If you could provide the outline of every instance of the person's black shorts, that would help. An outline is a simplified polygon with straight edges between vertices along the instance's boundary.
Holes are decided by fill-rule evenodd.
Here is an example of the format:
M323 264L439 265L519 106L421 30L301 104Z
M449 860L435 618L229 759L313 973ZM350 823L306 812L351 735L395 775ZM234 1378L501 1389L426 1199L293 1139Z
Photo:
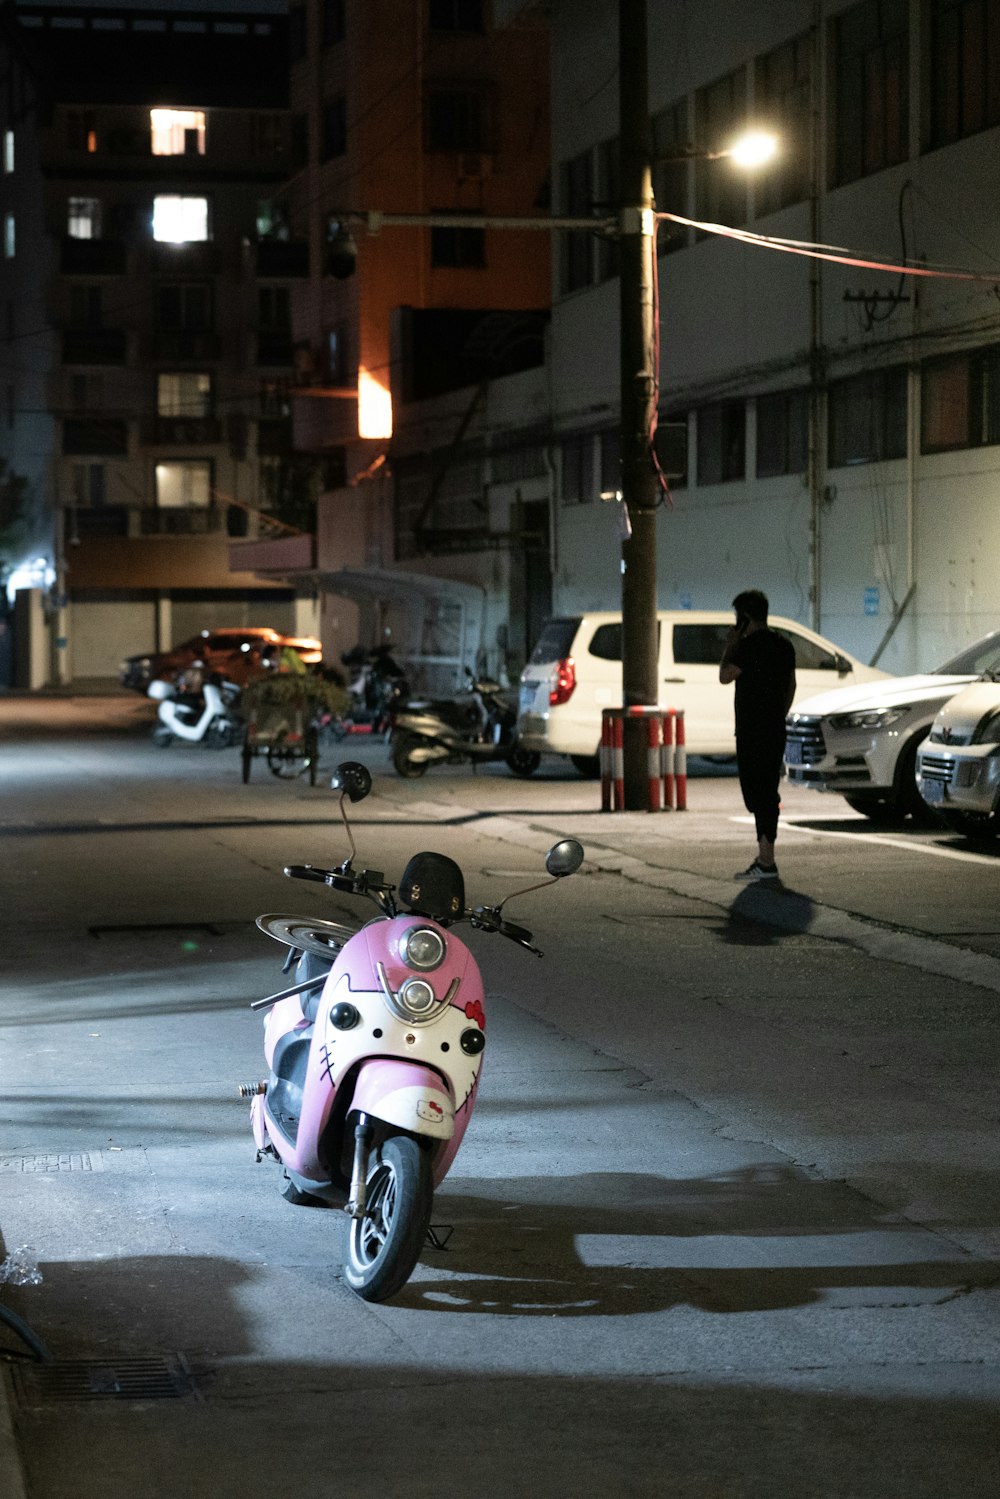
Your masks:
M783 728L780 739L776 736L743 735L737 741L737 759L741 791L746 809L755 816L757 836L774 843L777 832L779 809L779 785L782 772L785 737Z

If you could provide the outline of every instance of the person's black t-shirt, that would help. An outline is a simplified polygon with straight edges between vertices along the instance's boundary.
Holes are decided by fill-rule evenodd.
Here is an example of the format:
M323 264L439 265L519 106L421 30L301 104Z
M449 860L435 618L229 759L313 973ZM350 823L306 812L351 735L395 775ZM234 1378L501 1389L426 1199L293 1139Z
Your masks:
M784 736L785 717L790 681L795 668L794 647L782 636L766 628L754 631L738 642L728 659L741 670L735 682L736 731L738 739L747 735L762 736Z

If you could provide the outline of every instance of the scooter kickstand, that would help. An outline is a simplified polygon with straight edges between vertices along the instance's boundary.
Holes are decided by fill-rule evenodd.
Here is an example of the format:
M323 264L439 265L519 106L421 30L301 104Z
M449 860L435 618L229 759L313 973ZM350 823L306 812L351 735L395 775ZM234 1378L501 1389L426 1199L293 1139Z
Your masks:
M429 1225L426 1232L426 1241L429 1247L446 1253L454 1229L454 1225Z
M369 1151L373 1135L372 1127L368 1124L366 1115L362 1113L355 1129L355 1148L349 1201L345 1205L345 1210L353 1219L362 1218L365 1209Z

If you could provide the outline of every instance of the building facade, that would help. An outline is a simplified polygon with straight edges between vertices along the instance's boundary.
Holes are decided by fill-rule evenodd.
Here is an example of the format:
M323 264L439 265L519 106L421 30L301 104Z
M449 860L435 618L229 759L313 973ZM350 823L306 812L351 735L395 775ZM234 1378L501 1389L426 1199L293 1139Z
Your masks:
M312 598L229 569L228 540L268 528L312 532L312 513L291 456L292 288L308 271L302 249L289 241L274 204L290 163L286 18L278 14L7 6L3 21L0 307L5 350L0 455L17 484L2 529L8 593L30 592L48 638L48 658L33 645L33 679L43 672L52 680L113 676L122 655L167 646L202 628L225 624L269 624L304 634L315 621Z
M668 220L659 229L660 455L672 489L658 517L659 605L671 608L723 607L744 586L764 587L777 611L809 623L859 656L896 672L929 669L1000 623L1000 302L1000 224L993 192L1000 135L1000 12L982 0L815 0L749 7L730 0L649 0L650 98L656 208L702 223L738 226L768 237L847 248L851 265L743 243ZM558 610L615 606L620 594L615 507L600 504L616 466L618 284L608 247L594 237L570 236L554 249L550 388L556 448L554 595ZM617 155L616 9L608 0L553 0L553 168L560 211L597 210L610 197ZM781 138L777 162L749 180L727 159L707 160L749 123L768 127ZM881 271L864 261L905 259L940 274L916 278Z

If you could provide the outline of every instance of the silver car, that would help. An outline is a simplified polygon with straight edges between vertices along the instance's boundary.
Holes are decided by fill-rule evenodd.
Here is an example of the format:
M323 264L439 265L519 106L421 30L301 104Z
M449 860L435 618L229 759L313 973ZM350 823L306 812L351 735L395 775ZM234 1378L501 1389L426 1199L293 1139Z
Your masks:
M797 704L787 720L785 762L788 781L811 789L841 793L850 807L876 821L896 821L910 814L930 817L916 787L916 756L938 713L961 689L1000 668L1000 632L996 630L930 673L833 690Z
M974 839L994 839L1000 832L1000 671L993 669L986 680L971 685L951 699L938 714L917 759L917 785L923 799L954 830Z

